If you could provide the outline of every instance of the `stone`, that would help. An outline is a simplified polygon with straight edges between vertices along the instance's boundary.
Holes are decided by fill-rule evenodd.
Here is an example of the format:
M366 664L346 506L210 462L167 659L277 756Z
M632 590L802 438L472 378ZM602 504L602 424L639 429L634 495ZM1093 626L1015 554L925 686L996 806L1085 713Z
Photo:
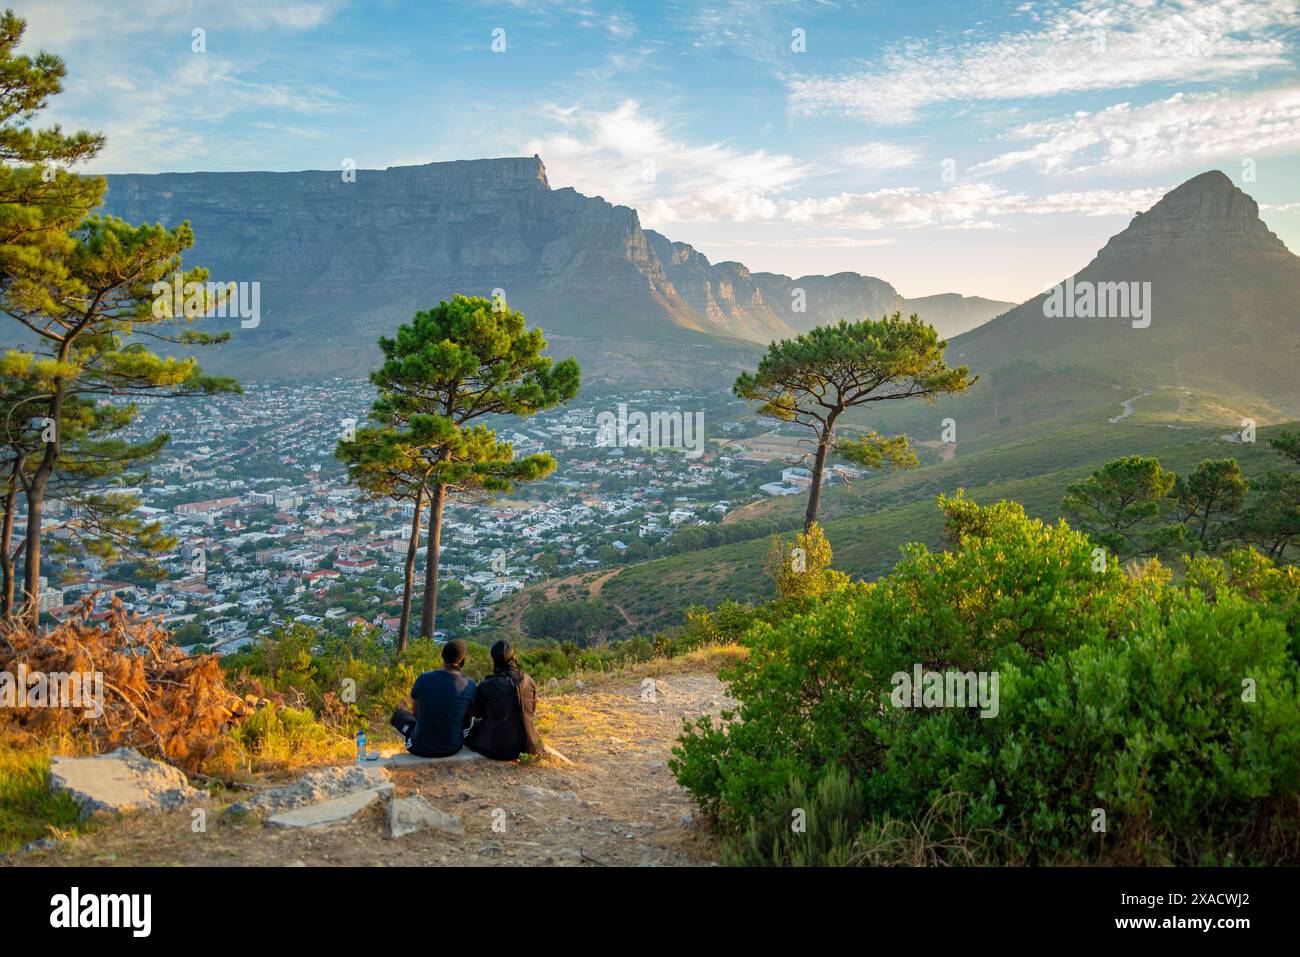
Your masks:
M470 762L489 760L482 755L468 748L464 748L454 755L433 758L417 756L404 751L398 751L384 754L378 761L378 765L382 767L404 767L408 766L449 764L458 765Z
M58 847L60 842L56 839L47 837L22 845L16 852L21 855Z
M389 796L393 791L393 785L387 771L382 767L350 765L324 768L309 772L290 784L265 791L246 800L234 803L225 811L227 815L254 813L272 814L317 804L340 797L364 791L375 791L378 796Z
M525 785L520 788L520 792L526 797L537 799L555 799L571 801L576 800L577 796L575 792L570 790L562 792L530 785Z
M380 799L382 793L377 789L368 789L348 793L319 803L297 807L277 813L267 819L268 825L280 827L313 828L322 827L347 821Z
M174 766L147 758L133 749L124 747L106 754L89 757L53 756L50 763L49 786L52 793L66 793L78 804L83 819L96 815L149 811L153 812L174 810L196 801L206 801L208 794L191 786L184 772Z
M435 830L445 833L459 835L465 832L460 818L431 806L420 794L403 798L394 798L389 802L388 819L391 836L396 839L421 830Z

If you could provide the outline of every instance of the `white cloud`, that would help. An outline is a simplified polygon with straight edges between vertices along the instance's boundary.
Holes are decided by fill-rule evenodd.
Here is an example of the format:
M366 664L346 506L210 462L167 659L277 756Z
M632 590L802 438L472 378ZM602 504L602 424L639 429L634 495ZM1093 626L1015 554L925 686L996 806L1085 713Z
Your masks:
M10 0L6 4L28 22L23 45L34 47L46 45L62 49L80 43L95 43L108 39L119 40L129 34L174 31L188 50L190 30L197 27L217 34L223 29L305 31L321 26L343 7L345 0L294 0L290 2L267 2L263 0L115 0L111 4L98 0L60 0L56 5L44 0Z
M1129 88L1145 83L1187 80L1212 81L1248 76L1274 67L1289 67L1289 46L1280 34L1300 24L1296 0L1085 0L1074 7L1051 7L1042 15L1027 11L1036 23L1031 29L953 46L930 40L896 45L860 72L829 76L804 76L788 79L790 109L799 114L827 113L857 116L883 123L912 121L920 109L936 104L1052 96L1079 91Z
M915 187L891 188L861 193L843 193L828 197L803 199L782 204L777 216L794 224L815 224L824 228L865 229L937 227L942 228L977 229L1000 228L1010 216L1076 214L1088 216L1131 215L1154 204L1168 189L1154 188L1124 190L1099 189L1034 196L1009 191L992 183L962 183L945 190L925 191Z
M636 207L647 226L685 220L750 220L771 218L777 211L776 198L805 176L809 168L790 156L762 150L743 152L721 143L693 145L671 136L665 123L645 115L637 101L627 100L614 110L603 112L571 107L550 107L548 115L559 127L559 132L530 141L523 151L543 156L551 182L571 186L588 195L600 195L611 201Z
M566 185L637 209L644 224L656 228L679 222L715 222L772 224L823 229L869 231L893 228L1004 229L1010 217L1053 214L1130 215L1153 204L1167 190L1159 188L1121 190L1097 189L1032 196L982 181L967 181L939 190L902 187L820 196L796 195L811 169L790 156L759 151L741 152L720 143L693 145L670 136L664 123L647 116L637 102L629 100L609 112L552 106L546 113L560 127L556 133L529 141L522 151L542 156L553 186ZM907 149L880 142L859 147L863 160L896 161Z
M1011 151L970 168L973 175L1000 173L1025 165L1049 174L1076 173L1098 170L1140 172L1205 164L1223 159L1239 160L1300 149L1300 86L1259 91L1244 95L1216 94L1179 94L1137 108L1125 102L1094 113L1081 112L1064 118L1026 124L1010 131L1005 138L1035 142L1025 148Z

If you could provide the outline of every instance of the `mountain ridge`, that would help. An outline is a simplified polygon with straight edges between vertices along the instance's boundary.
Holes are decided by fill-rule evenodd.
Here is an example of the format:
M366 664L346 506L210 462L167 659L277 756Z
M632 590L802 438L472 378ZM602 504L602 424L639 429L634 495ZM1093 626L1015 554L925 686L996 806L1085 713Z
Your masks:
M641 226L637 210L551 184L540 156L465 160L372 170L334 171L110 174L104 211L134 222L193 223L197 242L187 261L207 267L214 281L261 281L263 316L258 328L233 328L230 346L204 356L205 366L257 378L305 371L311 374L355 373L366 369L375 340L415 313L457 292L488 296L496 289L546 331L555 352L572 351L600 378L630 382L669 374L671 364L654 356L666 342L680 346L686 365L711 364L734 368L746 363L773 338L786 338L828 321L911 311L911 304L884 280L855 273L797 277L751 270L736 261L714 263L693 247ZM1013 305L953 295L942 310L941 333L954 334ZM312 342L311 356L303 356L302 340Z
M1149 326L1134 317L1052 318L1048 290L950 342L948 357L979 370L1023 359L1045 366L1080 368L1107 380L1120 376L1131 386L1180 388L1223 396L1254 397L1263 411L1300 415L1300 385L1292 374L1300 338L1300 261L1260 218L1258 204L1220 171L1207 171L1180 184L1110 238L1087 264L1067 278L1068 288L1102 289L1104 284L1125 284L1149 292Z

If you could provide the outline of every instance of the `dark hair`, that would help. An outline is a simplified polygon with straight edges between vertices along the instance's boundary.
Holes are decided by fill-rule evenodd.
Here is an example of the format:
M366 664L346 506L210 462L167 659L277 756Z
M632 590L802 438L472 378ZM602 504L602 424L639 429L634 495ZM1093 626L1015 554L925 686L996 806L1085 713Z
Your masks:
M468 650L466 642L458 639L446 642L443 646L441 653L444 664L453 666L458 668L462 666L467 656Z
M514 671L519 670L515 650L508 641L502 639L494 643L490 650L495 672Z

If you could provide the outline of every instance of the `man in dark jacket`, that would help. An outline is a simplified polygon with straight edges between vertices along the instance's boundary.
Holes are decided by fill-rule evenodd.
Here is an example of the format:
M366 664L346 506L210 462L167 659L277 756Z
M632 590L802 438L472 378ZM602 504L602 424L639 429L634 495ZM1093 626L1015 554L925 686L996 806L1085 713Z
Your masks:
M539 753L541 746L535 727L536 689L534 682L518 668L515 651L506 641L500 640L490 648L495 671L479 683L475 696L473 714L476 720L465 743L469 748L487 757L498 760L515 760L523 753Z
M463 674L462 669L468 650L464 640L448 641L442 648L443 667L439 670L422 673L416 679L411 690L413 710L395 709L390 722L403 736L409 753L423 757L444 757L460 752L470 725L476 690L475 682Z

